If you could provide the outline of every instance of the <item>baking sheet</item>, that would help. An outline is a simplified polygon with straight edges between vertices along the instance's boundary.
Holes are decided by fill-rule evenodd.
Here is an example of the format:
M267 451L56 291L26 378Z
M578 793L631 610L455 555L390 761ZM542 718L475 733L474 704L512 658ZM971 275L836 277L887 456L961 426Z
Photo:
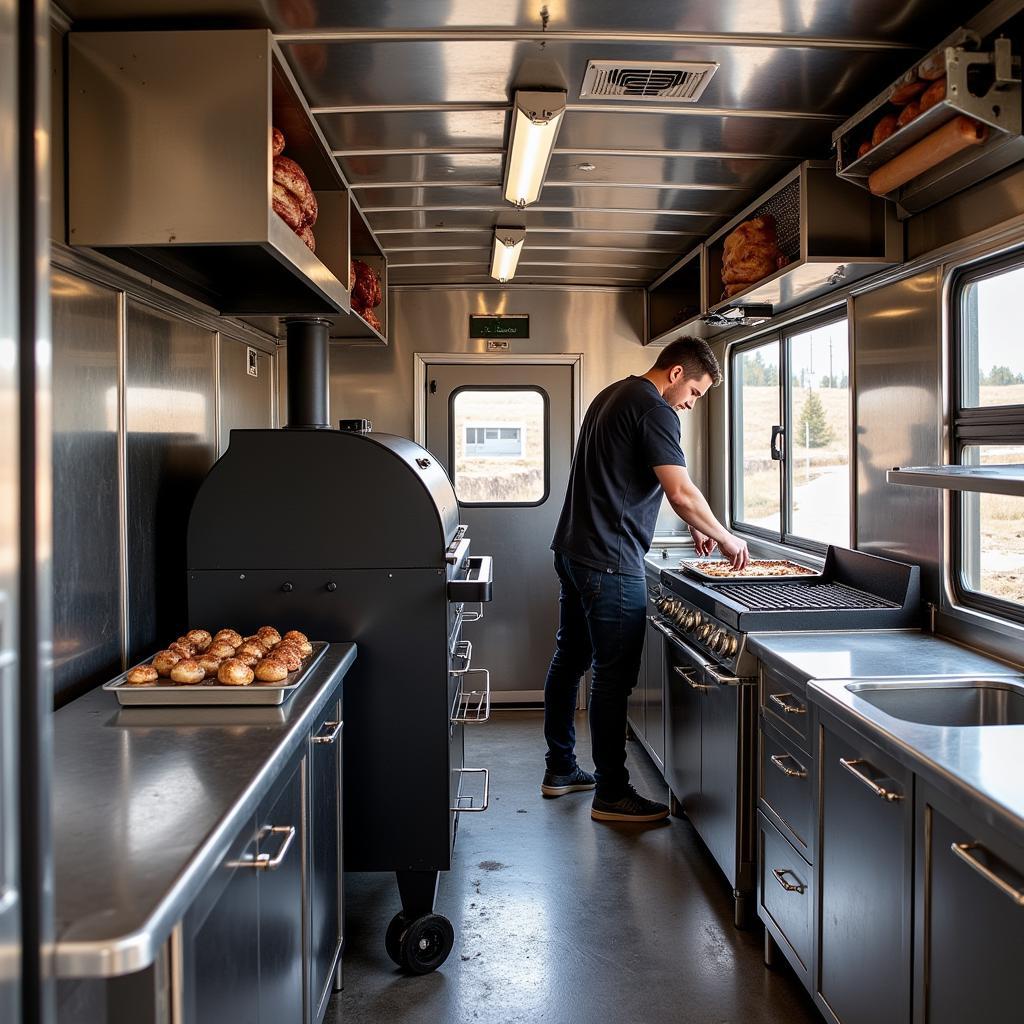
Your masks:
M757 575L748 572L742 575L724 576L709 574L701 570L700 566L709 562L729 565L725 559L701 559L699 560L682 560L678 566L687 574L703 581L714 583L723 583L791 581L797 580L804 581L820 577L821 573L789 560L775 559L766 560L760 559L752 559L749 564L756 567L759 563L770 562L775 565L780 562L803 571L784 575Z
M256 681L246 686L227 686L214 681L190 685L160 684L149 686L132 686L125 683L129 670L104 684L102 688L115 694L121 705L128 706L248 705L279 705L293 693L323 656L328 643L310 641L313 651L303 662L302 666L280 682L266 683ZM137 664L149 664L152 659L148 658Z

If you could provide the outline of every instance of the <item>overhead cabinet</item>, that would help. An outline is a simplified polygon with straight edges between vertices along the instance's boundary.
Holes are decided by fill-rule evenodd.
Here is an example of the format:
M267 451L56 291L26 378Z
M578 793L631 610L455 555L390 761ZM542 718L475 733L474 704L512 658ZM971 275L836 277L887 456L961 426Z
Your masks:
M91 247L227 315L348 315L351 221L358 210L289 69L270 33L264 30L205 31L74 32L69 35L68 96L68 240L70 245ZM302 167L316 195L319 211L314 227L314 253L272 208L272 126L285 133L285 154ZM358 250L381 254L360 214L354 236ZM383 339L368 326L356 331Z
M708 307L704 318L711 330L722 330L756 317L761 321L877 272L899 261L902 255L901 232L891 205L836 177L833 166L828 162L809 161L802 163L759 200L749 206L707 241L704 266ZM781 267L728 297L723 279L724 250L727 238L746 221L769 217L774 221Z
M707 307L704 291L705 269L705 247L700 245L676 263L648 288L648 344L662 345L667 344L686 334L702 336L704 325L701 318Z

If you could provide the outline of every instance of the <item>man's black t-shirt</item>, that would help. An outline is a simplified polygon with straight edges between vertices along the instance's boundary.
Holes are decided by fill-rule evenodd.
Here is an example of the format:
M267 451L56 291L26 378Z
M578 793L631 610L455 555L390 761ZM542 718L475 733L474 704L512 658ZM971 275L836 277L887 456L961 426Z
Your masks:
M644 575L643 557L651 544L663 492L653 467L661 465L687 465L680 444L680 427L677 415L649 379L632 376L609 386L594 399L586 414L572 463L566 496L551 548L581 563L606 571L634 575Z

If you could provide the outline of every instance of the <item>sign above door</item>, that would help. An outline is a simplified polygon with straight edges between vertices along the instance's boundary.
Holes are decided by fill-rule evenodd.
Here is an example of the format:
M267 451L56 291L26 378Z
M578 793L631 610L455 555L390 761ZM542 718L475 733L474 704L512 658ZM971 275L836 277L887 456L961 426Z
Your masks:
M490 339L499 338L508 339L512 338L521 339L529 339L529 314L478 315L470 314L469 319L469 339Z

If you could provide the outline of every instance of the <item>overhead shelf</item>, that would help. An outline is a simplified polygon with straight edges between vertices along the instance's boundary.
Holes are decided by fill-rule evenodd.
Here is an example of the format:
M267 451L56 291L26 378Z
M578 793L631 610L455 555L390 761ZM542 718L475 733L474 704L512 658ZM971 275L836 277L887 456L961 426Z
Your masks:
M805 161L709 239L705 245L704 271L707 306L703 318L710 334L753 320L763 321L893 265L902 258L902 235L891 205L836 177L831 162ZM776 222L779 249L787 261L784 266L729 298L723 298L723 256L726 238L745 221L770 215Z
M374 270L381 282L382 303L373 310L381 325L381 330L377 331L353 308L348 316L331 318L332 324L329 337L333 340L387 344L388 326L388 274L387 259L357 204L352 200L350 205L349 228L350 232L349 247L352 259L360 259Z
M953 465L910 467L896 467L886 473L888 483L972 492L988 493L1024 497L1024 464L1004 464L1000 465Z
M359 318L348 316L350 254L382 256L270 31L228 30L73 32L69 38L69 244L94 248L229 316L339 315L358 322L351 331L382 342L385 338ZM313 253L272 209L271 125L280 128L286 139L285 154L301 165L318 199L319 214L313 229L317 249Z
M671 267L647 289L648 309L648 345L663 346L685 335L704 337L704 324L701 318L706 308L704 292L705 268L705 251L703 245L699 245Z

